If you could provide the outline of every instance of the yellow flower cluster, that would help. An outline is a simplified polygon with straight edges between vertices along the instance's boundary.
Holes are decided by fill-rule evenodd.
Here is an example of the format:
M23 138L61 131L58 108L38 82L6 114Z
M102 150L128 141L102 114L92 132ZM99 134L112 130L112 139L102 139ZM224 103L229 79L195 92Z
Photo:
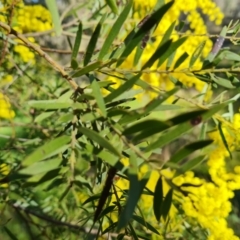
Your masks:
M52 24L50 12L45 8L41 5L25 5L23 1L18 1L18 4L16 5L15 6L13 18L13 28L17 31L21 33L36 32L48 30L52 29ZM9 1L8 6L4 6L2 0L1 2L0 0L0 5L2 14L0 16L0 21L5 22L7 22L7 15L4 14L6 14L8 9L11 4L12 4L17 1ZM2 6L1 8L1 3L2 1Z
M172 180L177 186L181 186L185 183L196 184L196 185L201 184L201 186L180 187L181 189L187 192L187 196L181 196L182 206L187 216L196 218L203 228L206 228L209 232L208 240L214 240L231 239L235 240L240 239L235 236L232 229L228 228L226 218L229 214L231 210L231 206L230 199L234 197L234 190L240 189L240 166L235 166L234 171L232 172L227 171L225 159L230 155L224 144L219 131L215 131L209 134L209 137L215 141L216 147L209 155L209 158L207 163L209 167L209 172L212 182L208 182L204 180L194 177L193 172L188 172ZM240 114L235 114L231 133L227 126L223 127L223 133L231 151L235 149L235 147L239 145L240 121Z
M206 35L207 31L204 21L198 11L200 10L209 17L210 21L214 21L217 24L221 24L224 15L212 0L207 0L203 1L199 0L189 1L191 0L176 0L174 4L168 12L164 16L154 34L156 40L153 44L148 44L145 49L142 56L140 65L145 63L154 52L162 39L162 37L170 26L175 20L178 25L180 16L183 12L186 16L185 22L189 25L191 30L189 30L185 33L190 36L181 47L177 51L171 66L174 66L177 60L185 51L189 56L179 67L175 69L176 73L170 74L188 87L195 87L198 91L202 91L205 85L206 84L196 78L177 71L189 68L189 61L191 56L199 44L206 40L206 44L202 53L203 58L207 56L211 49L212 43ZM170 79L168 74L160 73L162 74L154 73L142 74L142 78L152 86L158 88L169 90L173 88L174 84ZM155 0L144 1L138 0L134 0L134 11L133 18L140 20L148 14L155 5L157 1ZM135 51L134 51L121 66L124 69L129 69L129 66L133 66L133 62ZM158 69L155 63L150 70L166 70L166 62ZM201 68L201 61L198 59L192 68L197 69ZM177 30L174 30L172 34L172 39L177 41L178 37ZM150 91L149 94L150 98L155 97L155 94ZM205 98L209 98L209 92L207 97ZM201 34L204 36L199 36Z
M8 10L12 3L18 3L14 5L14 12L12 21L12 25L13 29L21 33L38 32L44 31L52 29L52 24L50 12L45 8L41 5L26 5L21 1L8 1L8 5L3 6L3 2L0 1L0 10L3 14L0 14L0 21L4 22L8 22L7 15ZM34 59L35 57L33 52L32 52L19 41L16 41L20 44L14 46L14 51L19 54L24 62L30 62L34 63ZM34 42L34 38L29 38L30 41Z
M0 118L9 119L10 119L14 118L15 114L13 110L11 110L11 106L8 98L0 92Z
M234 233L232 229L228 227L226 218L227 218L232 209L230 199L234 197L234 190L240 189L240 166L235 166L233 171L227 171L226 166L226 158L229 157L229 153L224 143L218 130L209 133L209 137L214 140L215 146L213 150L209 154L207 164L209 168L209 173L211 177L211 181L209 181L196 177L192 171L187 172L174 178L174 172L167 169L161 171L160 173L163 178L163 191L165 196L170 187L164 179L172 179L172 182L185 193L175 192L174 199L180 203L183 210L188 218L183 219L193 226L197 222L204 229L208 232L208 240L218 240L227 239L235 240L239 239ZM230 122L223 124L222 130L231 151L232 151L239 146L240 128L240 114L235 114L234 116L233 123ZM152 211L153 197L148 195L142 195L140 203L142 212L144 212L146 217L146 221L153 225L159 232L163 232L164 226L164 222L157 224ZM175 229L173 230L180 233L184 230L182 226L183 218L178 213L177 209L172 205L170 212L170 216L169 229ZM153 192L160 172L153 170L147 186ZM119 179L116 184L119 189L124 189L128 188L128 181L123 179ZM144 165L139 170L139 176L140 176L150 169ZM153 235L153 239L163 239L154 235ZM125 158L124 163L127 167L128 163Z

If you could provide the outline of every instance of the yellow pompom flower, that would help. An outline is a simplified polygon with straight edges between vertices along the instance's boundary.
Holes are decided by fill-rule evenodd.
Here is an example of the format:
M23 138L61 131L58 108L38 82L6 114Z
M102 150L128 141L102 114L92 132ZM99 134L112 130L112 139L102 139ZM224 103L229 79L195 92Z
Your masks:
M9 119L11 119L15 117L15 113L14 112L11 108L11 106L8 98L0 92L0 118Z
M12 20L12 28L20 33L39 32L53 29L52 28L52 21L50 12L46 8L41 5L25 5L23 1L14 1L14 13ZM19 44L14 46L14 51L20 55L24 63L30 62L31 63L35 63L35 56L33 52L23 45ZM8 22L7 13L8 13L8 9L13 3L13 1L8 1L8 6L2 4L0 0L0 10L2 14L0 16L0 21L4 22ZM30 42L35 42L35 38L28 38ZM15 42L20 43L20 40Z
M176 21L176 26L179 22L181 13L185 13L186 17L185 22L191 27L185 34L189 35L187 39L181 47L177 50L171 65L170 71L179 58L185 53L189 55L185 61L175 69L173 73L169 74L165 73L164 72L167 66L166 62L162 64L159 68L156 63L150 68L151 71L155 71L157 72L145 73L140 77L150 84L154 88L166 90L171 90L176 85L171 81L171 77L173 77L188 87L195 87L196 90L200 92L205 88L205 83L195 77L188 74L185 74L183 70L188 70L191 56L195 50L204 40L206 41L205 46L202 52L202 57L206 57L212 49L212 42L207 36L207 30L203 19L201 15L198 11L201 10L207 17L208 15L210 21L215 22L215 24L221 24L223 17L221 10L214 4L212 0L207 0L203 1L197 0L193 1L185 0L176 0L173 5L164 16L154 33L153 37L156 39L153 43L147 45L144 50L139 65L134 67L134 56L137 51L133 51L127 59L122 63L121 68L126 69L131 69L131 68L139 70L144 63L152 56L162 39L162 37L173 22ZM134 5L133 18L140 22L145 16L151 12L157 1L155 0L144 1L138 0L134 0ZM191 69L200 69L202 64L199 58L192 67L191 65ZM148 89L144 92L151 98L156 97L156 93ZM179 37L177 30L174 30L171 37L175 42ZM208 100L211 96L211 90L209 87L205 95L205 100ZM160 69L163 73L157 73ZM166 3L170 1L165 1Z

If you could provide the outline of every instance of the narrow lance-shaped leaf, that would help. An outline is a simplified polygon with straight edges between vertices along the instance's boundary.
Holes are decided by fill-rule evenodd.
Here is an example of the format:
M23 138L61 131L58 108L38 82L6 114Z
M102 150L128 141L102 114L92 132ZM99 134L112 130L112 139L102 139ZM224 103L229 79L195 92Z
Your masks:
M33 164L32 164L26 168L21 169L19 172L20 174L33 175L39 174L42 173L53 170L59 167L59 166L62 161L62 159L60 158L54 158L49 160L37 162Z
M52 110L56 110L70 108L72 106L73 102L69 99L69 101L57 99L55 100L41 100L37 101L33 100L28 102L29 105L34 108L39 109Z
M50 0L46 0L46 4L51 14L54 27L55 31L57 36L60 36L62 31L61 23L59 14L58 10L57 1Z
M108 6L109 6L113 13L118 14L118 8L116 2L118 1L114 0L105 0Z
M136 66L139 62L140 59L142 55L144 50L141 46L141 45L140 43L137 47L136 52L134 58L134 60L133 65Z
M107 234L105 233L111 232L115 229L118 223L119 222L114 222L108 226L102 233L102 235Z
M181 174L183 174L188 171L189 171L201 163L206 157L205 155L201 155L197 157L188 161L181 166L181 168L177 169L176 173L175 173L174 177L176 177Z
M164 219L165 221L169 213L172 203L173 189L171 188L168 192L163 202L162 207L162 215Z
M218 127L219 132L222 139L224 145L229 154L229 155L232 160L232 156L231 151L229 147L228 143L225 137L224 133L222 129L222 125L221 122L219 122Z
M12 240L18 240L18 238L17 238L15 233L14 233L9 229L5 226L2 226L3 230L7 233L8 237Z
M177 153L172 156L168 162L174 163L178 163L183 159L185 158L192 153L197 150L202 149L207 146L213 142L213 140L201 140L203 141L199 141L189 144L178 151L177 152Z
M173 5L174 1L171 1L159 9L155 12L148 18L134 35L128 43L125 49L121 55L120 58L117 63L117 66L121 65L128 55L130 55L133 50L140 42L144 37L155 25L156 28L158 24L164 15L169 9L172 5Z
M132 216L139 199L143 191L143 190L147 183L150 177L150 172L147 172L143 179L139 180L138 179L138 175L134 174L129 174L129 178L130 184L128 199L127 200L126 205L123 210L120 216L118 224L118 230L119 230L125 227L129 222Z
M98 60L99 60L103 59L106 54L107 54L114 40L117 36L127 17L132 7L133 2L134 1L130 0L128 4L126 6L122 12L119 16L115 23L113 24L112 28L109 33L104 43L98 56Z
M101 91L97 81L95 79L91 85L92 85L92 91L93 91L92 93L96 100L96 102L98 106L101 111L102 114L105 118L107 115L106 108L105 106L104 99L103 99Z
M238 61L239 63L240 59L240 55L236 53L226 50L223 51L219 54L223 56L223 60L224 59L231 61Z
M117 156L121 157L121 155L115 147L107 140L98 133L90 129L88 129L83 127L79 127L78 130L84 134L86 136L92 140L97 143L104 148L105 148Z
M147 114L151 112L152 111L153 111L158 107L171 96L176 93L179 89L177 88L175 88L165 93L164 95L160 95L159 98L154 99L150 102L144 107L144 114Z
M173 68L173 69L177 69L181 64L185 62L185 60L189 57L188 53L184 52L178 59L175 64Z
M192 67L197 60L200 56L201 55L206 43L206 39L205 41L201 42L195 50L192 55L189 63L189 67Z
M187 37L184 37L177 40L178 41L173 42L166 52L162 55L161 56L159 59L158 63L158 67L160 67L165 61L170 56L186 41Z
M31 154L25 159L23 160L22 164L23 166L27 166L36 162L39 161L43 160L58 154L58 153L63 152L69 147L68 144L68 142L69 144L71 139L70 136L63 136L56 138L46 143L42 146L38 148Z
M166 52L171 45L172 41L173 40L169 40L166 42L156 50L146 63L144 65L142 68L142 70L147 69L145 68L150 68L155 62L158 59Z
M142 121L132 125L124 130L122 134L125 135L129 135L144 131L148 132L154 129L155 133L159 132L157 131L162 131L172 126L170 125L165 123L158 120L151 119L147 119L147 120Z
M156 219L159 223L161 217L162 211L163 192L163 190L162 177L160 176L156 184L154 193L153 202L153 206L154 214L156 218Z
M72 52L71 59L71 67L74 69L76 69L78 66L77 58L81 42L82 34L82 24L83 23L79 22L78 29L75 40Z
M145 222L143 218L137 215L134 215L132 216L133 220L134 220L139 223L145 227L149 230L159 235L160 235L158 231L151 225L147 222L146 221Z
M88 44L84 59L84 61L83 65L86 66L90 61L94 52L94 50L97 44L98 38L100 34L102 26L103 23L107 15L105 14L104 14L100 21L97 25L92 35Z
M134 228L131 223L128 224L130 232L130 233L132 237L133 240L139 240L138 236Z
M99 68L102 64L102 62L101 61L97 61L95 62L94 62L82 68L76 72L72 75L73 78L82 76L83 75L91 72L92 71L93 71Z
M162 38L162 39L158 47L159 48L161 46L170 39L172 33L174 29L176 22L175 20L169 27L166 32Z
M139 79L141 75L141 73L138 74L134 76L130 79L128 80L118 88L105 97L105 101L106 103L111 102L111 101L119 96L128 90L131 89L134 85Z
M130 157L129 159L130 165L128 170L129 174L133 174L137 175L138 173L138 167L137 158L135 154L133 152L131 155L130 153Z
M216 83L219 85L228 89L232 89L237 88L231 83L230 79L226 79L216 76L212 74L211 75L211 79Z
M225 102L224 104L220 104L216 106L215 106L198 116L195 116L192 120L185 122L182 123L172 129L168 131L168 133L161 136L154 142L149 145L145 150L147 152L157 148L161 148L162 147L174 140L183 134L187 132L195 126L204 121L208 119L213 115L219 111L227 105ZM180 119L182 122L181 116L179 120L175 118L174 122L177 123L178 123Z
M152 135L163 131L173 126L174 125L184 122L193 118L197 115L197 116L201 114L207 110L200 110L198 111L182 114L164 122L162 122L158 120L150 120L150 119L143 121L137 123L124 130L123 133L124 135L129 134L127 135L132 134L137 132L141 132L133 138L133 141L139 141Z

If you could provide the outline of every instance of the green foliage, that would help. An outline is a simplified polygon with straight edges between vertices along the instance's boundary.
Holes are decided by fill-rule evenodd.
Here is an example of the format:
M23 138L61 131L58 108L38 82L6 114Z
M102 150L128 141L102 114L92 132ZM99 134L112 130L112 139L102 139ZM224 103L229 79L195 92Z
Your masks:
M139 208L139 203L142 196L151 194L153 211L157 221L168 220L171 207L174 206L174 194L179 190L170 184L167 193L163 188L163 177L159 176L153 193L148 189L147 184L153 170L160 170L151 165L151 156L183 136L188 136L203 124L210 126L218 113L238 99L238 95L227 101L221 101L221 95L211 103L194 108L184 107L177 105L179 88L175 88L169 91L154 89L142 79L142 74L156 63L159 68L166 60L171 67L174 54L188 38L182 37L172 42L171 35L176 23L171 24L155 51L138 71L130 73L116 71L137 46L137 50L133 64L138 65L142 55L141 42L146 34L153 32L174 2L164 3L159 0L159 6L139 28L131 26L131 30L121 45L113 46L132 9L133 2L129 0L109 30L104 24L108 14L103 15L92 32L83 57L77 60L85 29L83 21L78 24L72 52L68 62L71 67L69 75L63 77L67 80L64 84L56 72L46 67L47 75L39 76L35 72L42 72L41 68L29 71L36 79L26 76L26 82L21 78L12 91L14 95L21 89L24 93L20 100L24 111L16 110L23 123L24 115L33 112L25 119L27 128L21 128L20 136L8 132L9 141L1 143L1 147L8 150L0 153L0 161L7 164L12 169L0 179L1 184L8 184L8 187L2 190L2 204L9 207L9 213L3 216L5 222L14 211L13 222L18 226L11 229L6 225L3 230L10 239L17 239L15 235L22 227L21 222L25 223L24 231L19 239L25 239L39 236L48 236L52 239L96 239L105 234L118 234L117 240L129 235L134 239L150 239L148 233L162 235L155 227L146 221ZM213 141L206 139L189 140L187 144L176 151L159 168L174 168L176 177L194 168L206 159L206 150ZM202 68L190 73L205 82L229 89L239 88L239 81L233 73L224 78L211 71L207 71L207 66L216 67L223 59L240 63L240 57L229 50L211 54L206 58ZM56 33L60 34L62 30L56 6L50 1L46 2L51 12ZM141 104L135 98L139 89L154 92L154 98ZM192 55L189 64L189 70L201 57L206 42L201 42ZM118 189L114 180L116 176L126 180L129 184L129 189ZM177 60L173 67L172 72L184 63L189 56L184 52ZM121 11L114 0L107 0L107 5L115 15ZM223 133L220 122L218 128L225 147L231 157L231 151ZM84 88L80 83L78 89L70 90L68 84L73 80L78 83L85 81ZM104 31L108 33L99 51L95 51ZM173 111L173 116L163 118L162 112ZM141 176L141 168L145 164L151 167ZM114 87L113 77L123 83L118 87ZM122 159L128 159L131 164L127 167L123 166ZM220 36L225 36L229 31L225 27ZM177 99L173 103L167 102L171 96ZM206 136L206 129L202 128L202 136ZM31 94L27 89L32 82Z

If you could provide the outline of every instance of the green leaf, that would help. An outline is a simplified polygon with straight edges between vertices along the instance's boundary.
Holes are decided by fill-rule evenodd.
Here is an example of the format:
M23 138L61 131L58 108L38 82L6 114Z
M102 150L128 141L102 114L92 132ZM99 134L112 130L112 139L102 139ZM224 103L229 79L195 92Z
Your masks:
M124 135L129 135L134 134L140 132L147 132L151 131L150 135L153 134L152 132L156 133L164 130L172 126L170 125L165 123L158 120L151 119L147 119L137 123L125 129L122 133Z
M117 66L121 65L123 61L127 58L128 54L129 56L133 50L140 42L144 37L155 25L156 28L158 24L164 15L169 9L172 5L173 5L174 1L172 1L166 4L162 7L154 12L143 24L133 36L131 36L131 40L127 43L126 47L122 53L117 63Z
M94 52L95 48L97 44L98 38L100 34L102 26L102 24L104 21L107 15L105 14L100 21L96 27L91 37L87 47L84 59L83 65L86 66L90 61Z
M55 112L56 111L50 111L52 112L48 111L50 112L44 112L40 114L35 118L34 122L39 123L53 115Z
M100 214L98 219L100 219L106 215L113 212L116 206L117 205L112 205L107 207L100 213L102 214Z
M179 89L177 88L175 88L171 90L162 95L159 96L159 98L154 99L147 104L143 109L144 113L147 114L153 111L158 109L158 107L161 107L161 104L166 101L169 97L176 93Z
M108 52L115 38L118 36L119 32L123 25L132 7L133 2L134 1L130 0L124 9L121 13L116 21L113 25L112 28L109 33L100 51L98 56L98 60L102 60L104 57Z
M98 152L98 156L106 162L112 166L115 166L119 160L119 158L117 156L113 155L109 152L104 149L99 153Z
M6 226L2 226L3 230L7 233L8 237L12 240L18 240L20 239L16 237L16 234L11 232L11 230L9 230Z
M82 24L83 23L79 22L78 30L76 36L74 46L72 51L71 60L71 66L74 70L75 69L78 67L78 64L76 60L78 55L81 42L82 34Z
M138 236L135 230L132 225L132 224L129 223L130 234L131 234L133 240L139 240Z
M229 89L232 89L237 88L233 85L232 85L231 81L229 79L225 79L220 77L214 76L216 75L211 75L211 79L216 83L221 86Z
M187 37L183 37L177 40L178 41L173 42L166 52L164 52L159 59L157 67L160 67L165 61L166 60L179 48L182 44L186 41Z
M131 89L134 85L139 79L141 75L141 73L139 73L128 80L123 84L115 90L105 97L105 101L106 103L111 102L111 101L127 91L127 90Z
M176 22L175 20L169 27L164 35L165 36L163 36L158 48L168 41L170 38L175 26Z
M164 104L165 105L161 105L155 108L153 111L167 111L171 110L171 111L175 110L179 110L186 109L186 110L189 108L182 106L178 105Z
M163 190L162 177L160 176L156 184L154 193L153 202L153 206L154 214L156 218L156 219L159 223L161 217L162 211L163 192Z
M102 114L105 118L107 115L106 108L105 106L104 99L103 99L101 91L97 81L95 80L94 80L91 85L92 87L92 91L93 91L92 93L95 98L96 102L98 106L101 111Z
M101 66L102 66L103 63L101 61L97 61L95 62L94 62L86 66L75 72L72 76L72 78L79 77L87 73L91 73L90 72L95 70Z
M193 53L189 62L189 68L192 67L197 60L200 56L201 55L206 43L206 39L205 41L201 42L198 46Z
M198 141L190 144L184 147L178 151L172 156L168 162L174 163L178 163L183 159L185 158L192 153L197 150L202 149L207 146L213 142L213 140L201 140L203 141Z
M240 60L240 55L236 53L226 50L222 51L220 55L221 55L224 57L222 58L230 61L235 61L239 62Z
M228 145L228 143L223 132L222 128L222 124L223 123L219 122L218 127L220 135L222 139L224 145L229 154L229 155L232 160L232 156L231 151Z
M208 111L209 110L207 110L203 109L194 111L190 112L187 112L174 117L166 121L169 123L171 123L171 125L176 125L190 120L194 119L199 116L200 116Z
M145 150L145 152L147 152L153 150L157 148L160 148L164 146L182 135L182 134L187 132L193 128L193 127L198 124L193 124L195 119L193 117L192 121L188 121L178 125L179 126L172 127L174 128L170 130L165 134L164 134L157 139L156 141L151 143ZM195 115L196 120L202 122L208 119L213 115L219 111L227 105L225 102L224 104L220 104L211 108L208 110L202 113L202 115L196 116ZM184 121L184 117L183 119L178 119L179 116L177 116L174 121L176 123L180 121L178 120Z
M139 223L145 227L149 230L155 233L156 234L160 235L160 233L151 225L147 222L141 217L137 215L134 215L132 216L133 220L134 220Z
M174 176L174 177L178 177L177 176L191 170L192 169L201 163L206 157L205 155L201 155L193 159L188 161L181 166L181 168L177 169L177 171Z
M54 100L41 100L37 101L33 100L28 102L29 106L33 107L33 108L49 110L65 109L71 107L71 106L73 102L69 99L69 101L62 101L58 99Z
M132 154L131 152L130 157L129 159L130 165L128 169L128 173L131 174L137 175L138 173L138 163L136 155L133 153Z
M142 68L142 70L147 69L145 68L150 68L160 56L162 56L169 48L171 46L172 40L169 40L166 42L157 49L152 55L149 59L144 65Z
M22 174L31 175L35 175L49 171L53 170L57 168L58 168L62 161L62 159L60 158L53 158L55 159L45 160L47 161L42 161L34 163L26 168L20 170L19 173Z
M50 0L46 0L46 4L48 8L49 12L50 11L54 27L55 31L57 36L60 36L62 32L62 30L60 18L58 10L57 1Z
M185 60L189 57L188 53L184 52L178 59L175 64L173 68L173 69L177 69L182 63L184 63Z
M108 226L102 233L103 236L105 233L112 232L117 226L118 222L114 222Z
M68 145L71 140L72 139L68 136L63 136L56 138L46 143L42 146L38 148L26 158L23 160L22 164L23 166L27 166L39 161L46 159L65 151L65 150L69 148L69 145Z
M120 216L118 224L118 230L122 229L123 228L127 225L130 220L132 216L139 199L143 191L143 190L147 183L150 177L150 172L149 172L140 180L138 180L138 175L133 174L129 174L130 188L129 187L128 198L126 204Z
M106 0L107 5L109 6L113 13L118 14L118 8L116 2L116 0Z
M164 219L165 221L169 213L171 206L172 203L173 189L170 189L167 194L163 202L162 207L162 215Z
M165 4L165 0L157 0L157 2L154 8L154 11L158 9L164 5Z
M78 130L84 134L87 137L97 143L104 148L105 148L111 152L115 155L121 157L122 157L121 155L115 147L107 140L99 134L96 132L90 129L85 128L83 127L79 127Z
M97 195L91 196L82 203L82 206L86 205L86 204L94 201L99 199L100 198L100 194L95 194Z
M136 66L138 64L144 50L141 46L141 44L138 44L134 58L134 60L133 65Z

